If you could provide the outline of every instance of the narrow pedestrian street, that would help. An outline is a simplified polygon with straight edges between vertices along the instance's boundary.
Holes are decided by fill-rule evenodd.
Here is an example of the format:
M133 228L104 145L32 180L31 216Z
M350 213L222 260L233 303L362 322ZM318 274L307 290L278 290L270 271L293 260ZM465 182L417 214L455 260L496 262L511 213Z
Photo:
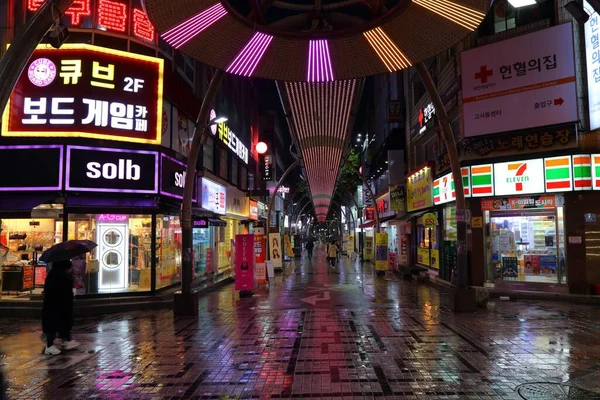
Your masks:
M9 399L138 399L351 398L446 399L596 399L600 390L600 337L598 333L600 312L596 307L564 303L490 301L487 309L471 314L452 314L445 306L445 297L437 288L402 280L391 272L385 277L376 277L371 266L343 258L336 267L327 266L323 246L316 248L313 262L303 259L285 268L269 291L258 290L252 298L239 298L232 284L202 297L200 318L174 318L171 310L125 313L77 319L73 337L82 343L81 348L55 356L44 356L39 322L34 320L0 320L1 363L9 383Z

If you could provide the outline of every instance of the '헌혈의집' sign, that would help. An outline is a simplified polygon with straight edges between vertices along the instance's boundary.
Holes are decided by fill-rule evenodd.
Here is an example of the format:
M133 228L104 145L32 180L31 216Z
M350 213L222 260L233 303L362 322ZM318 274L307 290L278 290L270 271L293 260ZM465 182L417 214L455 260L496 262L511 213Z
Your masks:
M160 144L162 124L163 60L157 58L84 44L63 44L59 50L40 45L32 55L16 84L2 118L2 136L33 137L81 137L142 143Z
M590 129L594 130L600 127L600 35L600 17L590 5L587 0L583 0L584 7L588 12L590 18L585 24L585 41L586 57L587 73L588 91L589 105Z
M248 149L237 137L231 129L223 122L218 124L218 136L219 140L229 147L244 163L248 164Z
M159 153L154 151L108 148L101 148L77 146L67 146L66 155L67 161L66 180L65 189L72 191L157 194L158 190L158 181Z
M466 51L461 54L464 131L465 137L470 137L489 134L578 121L573 40L573 28L571 22Z

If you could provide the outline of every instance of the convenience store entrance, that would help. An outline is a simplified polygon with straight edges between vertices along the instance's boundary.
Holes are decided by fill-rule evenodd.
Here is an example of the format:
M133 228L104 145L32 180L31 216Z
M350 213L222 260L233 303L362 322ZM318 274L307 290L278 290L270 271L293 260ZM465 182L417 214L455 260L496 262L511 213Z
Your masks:
M486 226L486 239L487 281L492 282L499 280L506 281L532 282L554 284L566 284L566 261L564 257L564 230L563 207L547 208L549 209L495 210L485 212Z

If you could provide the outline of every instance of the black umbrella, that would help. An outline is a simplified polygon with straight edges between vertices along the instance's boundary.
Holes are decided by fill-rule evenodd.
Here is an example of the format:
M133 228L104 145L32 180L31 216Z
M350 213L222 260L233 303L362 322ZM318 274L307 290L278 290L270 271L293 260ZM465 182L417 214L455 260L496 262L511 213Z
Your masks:
M45 250L39 260L47 263L52 262L69 260L73 258L89 252L98 246L95 242L88 240L70 240L55 245L46 251Z

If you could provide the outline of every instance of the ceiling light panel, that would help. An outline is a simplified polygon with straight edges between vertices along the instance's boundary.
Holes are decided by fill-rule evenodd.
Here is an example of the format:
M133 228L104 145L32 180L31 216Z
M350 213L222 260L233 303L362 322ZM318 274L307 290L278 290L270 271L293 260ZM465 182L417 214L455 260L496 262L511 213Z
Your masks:
M350 115L357 88L357 80L347 80L343 81L319 82L286 82L284 87L290 109L291 119L293 123L293 132L296 136L304 162L306 173L316 212L326 214L329 208L339 170L342 155L348 138Z

